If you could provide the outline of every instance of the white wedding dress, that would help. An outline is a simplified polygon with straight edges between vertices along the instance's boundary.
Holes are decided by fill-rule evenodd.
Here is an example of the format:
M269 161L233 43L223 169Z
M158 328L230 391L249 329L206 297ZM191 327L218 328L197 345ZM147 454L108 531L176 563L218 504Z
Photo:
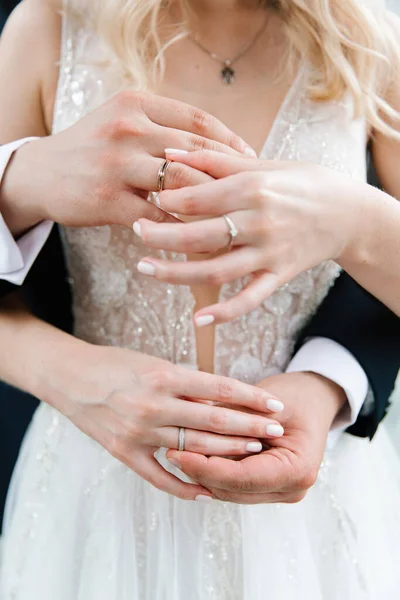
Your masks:
M317 483L300 504L243 506L215 501L209 505L181 501L155 489L116 460L49 406L43 404L37 411L25 440L13 479L6 512L0 600L394 600L400 598L400 468L395 454L382 428L372 443L343 434L334 450L327 451ZM131 230L110 226L84 229L64 229L64 241L73 287L77 336L96 344L122 346L190 366L196 365L196 348L192 317L194 301L189 288L162 284L137 272L136 264L148 252ZM253 383L286 369L297 335L328 292L340 269L329 261L297 277L250 314L217 328L215 347L215 372ZM302 70L290 90L261 153L262 158L315 162L359 178L365 178L365 125L362 120L352 121L349 102L313 105L305 96ZM53 131L67 128L117 90L118 75L115 67L100 68L101 46L89 28L80 28L64 15L62 57ZM233 296L246 282L241 280L222 286L221 298Z

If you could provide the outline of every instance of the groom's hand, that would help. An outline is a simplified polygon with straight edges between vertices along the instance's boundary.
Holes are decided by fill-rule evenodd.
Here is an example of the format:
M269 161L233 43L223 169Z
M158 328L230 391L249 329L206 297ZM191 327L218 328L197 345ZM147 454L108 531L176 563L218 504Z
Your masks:
M266 388L284 401L285 409L277 418L284 427L285 433L282 438L268 442L269 449L260 454L237 461L216 457L206 457L195 453L169 451L167 457L193 480L210 490L216 499L244 504L272 503L277 502L293 503L302 500L311 486L315 483L323 456L329 430L334 419L343 406L346 400L343 390L328 379L311 373L290 373L271 377L260 383L260 387Z
M63 225L76 227L114 224L130 227L140 218L165 221L175 221L167 213L146 201L148 192L157 191L158 172L165 159L165 148L175 148L180 150L211 149L234 155L254 155L246 143L215 118L201 110L178 101L151 94L123 91L70 127L54 135L26 144L16 151L6 170L2 184L0 201L2 214L12 234L17 235L44 219L53 220ZM213 178L199 170L177 163L171 163L165 175L164 189L173 189L207 182Z

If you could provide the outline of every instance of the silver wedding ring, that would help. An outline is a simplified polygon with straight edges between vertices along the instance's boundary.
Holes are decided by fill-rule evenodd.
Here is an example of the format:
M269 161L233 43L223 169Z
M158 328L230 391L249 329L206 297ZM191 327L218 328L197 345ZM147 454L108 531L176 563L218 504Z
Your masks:
M178 449L178 451L183 452L185 448L185 428L181 427L179 429Z
M166 173L171 163L171 161L166 159L167 160L164 160L160 167L158 171L157 182L157 192L159 193L163 191L164 187L164 182Z
M222 215L228 227L229 241L226 247L228 253L231 249L233 245L235 238L238 236L239 232L234 223L229 215Z

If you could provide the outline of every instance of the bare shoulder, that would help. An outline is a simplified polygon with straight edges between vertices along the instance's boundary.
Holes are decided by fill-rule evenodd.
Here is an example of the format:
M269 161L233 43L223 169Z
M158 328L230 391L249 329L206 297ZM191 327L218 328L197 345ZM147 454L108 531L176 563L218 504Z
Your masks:
M2 109L10 116L10 107L14 106L14 113L18 114L18 109L22 101L17 98L23 94L26 98L25 104L29 101L32 106L39 97L42 102L42 107L31 106L35 115L40 109L45 118L43 126L47 128L51 122L51 115L58 78L58 63L60 55L61 25L61 0L23 0L13 12L7 22L0 39L0 88L4 89L2 84L7 83L7 93L0 103ZM15 128L11 122L12 136Z
M386 191L393 196L400 199L400 172L398 166L400 159L400 138L386 135L378 131L375 131L372 138L372 145L373 161L381 184ZM394 110L400 115L400 18L395 14L388 11L387 20L388 32L392 37L391 49L388 57L387 68L381 70L384 75L383 86L385 92L385 99ZM394 119L388 122L392 127L400 133L400 119Z
M8 36L23 33L30 38L35 38L40 44L40 33L46 33L47 28L58 24L61 18L60 15L62 7L62 0L22 0L17 6L11 14L7 22L2 35L7 38Z

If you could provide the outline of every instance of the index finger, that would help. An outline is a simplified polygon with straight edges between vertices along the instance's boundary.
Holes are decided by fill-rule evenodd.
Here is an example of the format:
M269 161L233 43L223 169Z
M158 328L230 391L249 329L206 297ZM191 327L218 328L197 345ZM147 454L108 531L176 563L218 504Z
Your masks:
M235 134L220 121L208 113L202 110L185 103L176 100L150 94L143 96L144 100L142 107L150 120L159 125L184 131L190 132L226 145L246 156L256 157L256 153L244 140Z
M276 448L254 456L249 457L239 461L234 461L216 456L208 457L194 453L169 450L167 456L168 460L183 471L190 478L208 489L216 488L237 493L261 493L276 492L287 489L293 482L291 481L294 471L289 461L283 460L283 455L280 459Z
M166 386L174 396L196 398L203 400L209 400L228 405L246 407L259 412L281 412L284 408L283 403L278 400L274 395L261 388L244 383L234 379L202 372L193 371L183 367L177 370L176 374Z

